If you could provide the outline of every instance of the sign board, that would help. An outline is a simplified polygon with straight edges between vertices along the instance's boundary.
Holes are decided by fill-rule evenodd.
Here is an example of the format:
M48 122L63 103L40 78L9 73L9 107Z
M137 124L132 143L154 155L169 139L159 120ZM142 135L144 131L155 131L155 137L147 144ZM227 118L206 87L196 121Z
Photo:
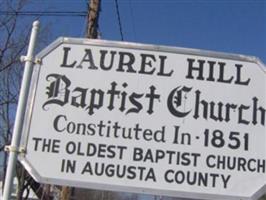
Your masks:
M109 190L136 192L200 199L255 199L265 192L266 149L265 118L265 68L256 58L244 56L189 49L95 40L68 38L59 38L45 49L37 56L42 62L34 66L31 91L25 121L21 146L26 148L26 154L20 157L21 162L36 180L45 183Z

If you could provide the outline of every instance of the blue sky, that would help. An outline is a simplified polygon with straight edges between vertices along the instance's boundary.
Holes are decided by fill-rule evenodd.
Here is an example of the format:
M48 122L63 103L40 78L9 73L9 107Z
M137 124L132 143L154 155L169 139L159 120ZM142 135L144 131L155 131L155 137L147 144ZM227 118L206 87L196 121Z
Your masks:
M266 0L118 0L123 33L125 41L182 47L193 48L248 55L259 57L266 64ZM47 22L51 28L52 35L49 39L51 41L60 36L83 37L85 30L85 18L79 17L44 17L40 19L44 26ZM102 0L99 25L102 39L113 40L121 41L121 39L114 0ZM86 0L47 0L45 1L35 0L33 9L55 11L53 10L70 11L86 11Z

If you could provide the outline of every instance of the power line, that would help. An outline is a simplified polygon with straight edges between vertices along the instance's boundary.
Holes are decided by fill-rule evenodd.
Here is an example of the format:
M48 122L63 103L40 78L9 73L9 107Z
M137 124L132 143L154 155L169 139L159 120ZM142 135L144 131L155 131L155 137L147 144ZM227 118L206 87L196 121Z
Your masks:
M87 12L83 12L65 11L14 11L0 11L0 15L10 15L17 16L15 15L28 16L66 16L81 17L85 17L87 14Z
M120 16L118 4L118 2L119 1L115 0L116 7L116 11L118 19L119 27L121 38L122 42L124 39L122 30L122 26Z

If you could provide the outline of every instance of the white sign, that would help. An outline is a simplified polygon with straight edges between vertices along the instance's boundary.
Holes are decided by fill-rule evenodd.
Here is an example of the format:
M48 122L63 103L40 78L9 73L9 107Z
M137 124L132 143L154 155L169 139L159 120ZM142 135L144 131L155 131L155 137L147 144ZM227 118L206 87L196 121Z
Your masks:
M26 148L26 154L19 159L34 177L39 182L109 190L139 192L202 199L255 199L265 192L266 149L265 118L265 68L256 58L188 49L164 47L126 43L68 38L60 38L36 56L43 62L39 65L35 64L32 84L21 146Z

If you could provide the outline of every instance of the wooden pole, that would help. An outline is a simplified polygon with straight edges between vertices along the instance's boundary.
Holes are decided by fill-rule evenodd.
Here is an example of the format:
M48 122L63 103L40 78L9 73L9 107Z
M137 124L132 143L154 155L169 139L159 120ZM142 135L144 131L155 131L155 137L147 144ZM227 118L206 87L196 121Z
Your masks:
M101 0L90 0L88 3L88 8L87 23L86 38L89 38L94 39L98 38L98 23L100 7ZM69 200L71 195L71 188L66 186L63 186L61 191L60 198L62 200Z
M62 200L70 200L71 194L71 188L67 186L63 186L61 191L60 198Z
M88 4L88 8L87 25L86 38L94 38L92 39L98 38L98 23L99 15L101 0L90 0L90 2Z

